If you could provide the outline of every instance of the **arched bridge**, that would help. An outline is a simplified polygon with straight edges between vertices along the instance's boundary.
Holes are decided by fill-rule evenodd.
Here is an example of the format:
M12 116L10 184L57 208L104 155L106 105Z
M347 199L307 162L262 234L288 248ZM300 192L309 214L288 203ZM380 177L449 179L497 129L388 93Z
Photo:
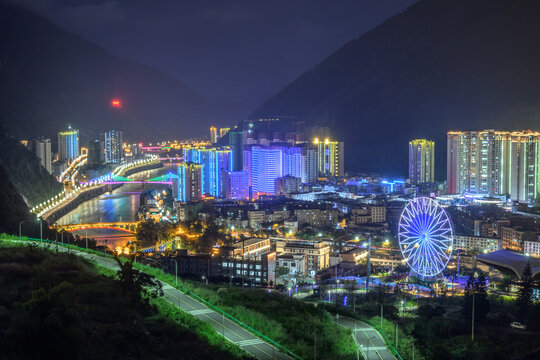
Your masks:
M90 181L90 183L96 182L102 184L162 184L171 185L174 179L178 179L178 175L170 172L161 176L146 180L134 180L117 175L109 174L100 178ZM79 184L84 184L88 182L82 182Z
M58 229L62 229L69 232L81 230L98 229L112 229L126 232L130 233L134 233L137 225L140 222L101 222L99 223L75 224L61 225L57 225L51 226L51 228Z

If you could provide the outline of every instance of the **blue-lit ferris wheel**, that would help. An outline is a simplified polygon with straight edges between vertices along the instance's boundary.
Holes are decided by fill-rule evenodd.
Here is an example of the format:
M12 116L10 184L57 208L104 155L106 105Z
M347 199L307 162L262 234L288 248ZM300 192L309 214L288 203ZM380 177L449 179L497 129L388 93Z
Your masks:
M447 265L451 256L453 245L453 231L451 222L445 210L433 199L426 197L420 197L412 200L406 205L401 215L399 223L398 238L402 254L413 273L417 274L423 277L433 277L439 274Z

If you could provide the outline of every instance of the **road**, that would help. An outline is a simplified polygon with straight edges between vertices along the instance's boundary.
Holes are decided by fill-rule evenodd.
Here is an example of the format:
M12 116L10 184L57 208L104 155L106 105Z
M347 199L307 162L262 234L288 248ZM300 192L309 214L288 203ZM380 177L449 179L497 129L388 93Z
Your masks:
M395 357L387 347L384 339L380 333L376 329L364 322L347 317L341 316L338 320L339 324L351 329L353 332L353 337L356 343L362 350L365 360L396 360Z
M269 359L288 360L292 358L268 343L257 337L225 316L210 308L179 290L161 281L163 286L164 298L186 312L207 323L214 327L218 333L223 335L225 339L237 345L255 358L264 360ZM74 250L72 249L73 252L80 256L94 261L102 266L117 271L119 268L115 261L112 259Z

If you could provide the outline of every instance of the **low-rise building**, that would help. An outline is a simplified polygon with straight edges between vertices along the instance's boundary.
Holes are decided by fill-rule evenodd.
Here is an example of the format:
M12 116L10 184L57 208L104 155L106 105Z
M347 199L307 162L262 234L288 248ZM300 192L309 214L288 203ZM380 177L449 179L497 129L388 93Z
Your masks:
M386 223L386 207L378 205L371 205L366 207L351 209L351 219L354 224L379 223Z
M270 251L257 256L243 258L239 256L232 257L222 256L218 257L216 267L215 274L222 276L227 276L231 278L242 278L253 281L257 285L262 285L266 283L275 282L276 252Z
M281 254L277 255L276 266L283 267L289 269L289 275L303 276L307 275L307 257L302 254Z
M261 255L270 251L271 246L271 242L269 238L253 238L237 242L231 245L232 251L232 256L237 257L247 258L252 257L257 257Z
M312 241L296 239L273 238L271 239L276 245L276 252L279 254L301 254L307 257L307 267L308 275L313 276L318 271L329 267L330 246L327 242L321 241Z
M301 225L307 224L314 227L325 227L329 226L334 227L338 224L339 220L339 210L329 209L322 210L320 209L300 209L295 211L297 218L298 224Z
M502 226L501 231L503 244L503 248L520 252L523 252L523 237L524 231L519 230L512 227Z
M496 251L502 249L503 245L502 239L497 238L477 236L459 235L454 235L454 244L456 248L462 250L471 251L475 250L483 252L491 252Z
M524 254L528 256L536 257L540 257L540 240L534 241L529 240L525 240L524 243Z
M248 211L248 215L249 223L250 227L254 229L258 229L260 228L262 223L266 221L266 216L265 211L261 210L262 211Z

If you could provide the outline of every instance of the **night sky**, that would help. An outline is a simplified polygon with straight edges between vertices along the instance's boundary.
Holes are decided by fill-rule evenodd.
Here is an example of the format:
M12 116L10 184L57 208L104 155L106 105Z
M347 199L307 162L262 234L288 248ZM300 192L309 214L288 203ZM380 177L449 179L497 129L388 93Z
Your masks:
M254 108L351 39L355 38L411 5L415 0L264 1L256 0L228 1L132 0L109 1L91 0L73 1L51 0L11 0L45 16L64 28L103 47L121 57L158 68L179 79L205 96L216 99L241 101L249 108Z

